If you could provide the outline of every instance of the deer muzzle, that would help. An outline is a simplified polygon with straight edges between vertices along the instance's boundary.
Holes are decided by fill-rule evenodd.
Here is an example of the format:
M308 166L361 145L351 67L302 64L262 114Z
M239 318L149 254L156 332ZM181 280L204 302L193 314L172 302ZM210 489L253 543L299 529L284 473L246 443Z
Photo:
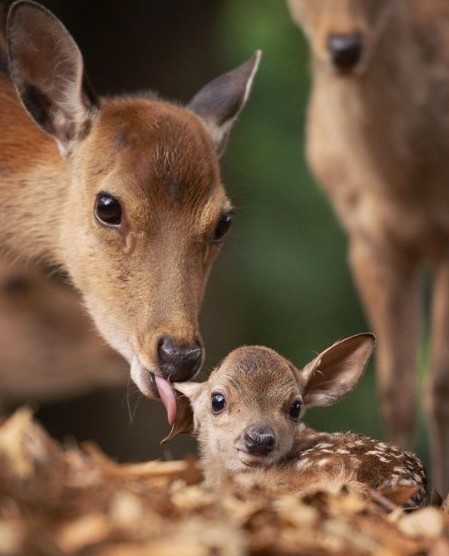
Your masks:
M163 377L157 375L144 367L137 356L132 359L130 373L133 380L143 394L150 398L159 398L162 402L167 412L167 418L171 426L175 422L177 414L177 403L174 389L168 380Z
M333 66L337 69L343 71L348 71L352 70L358 66L362 60L364 49L364 43L362 33L355 32L357 33L339 34L331 34L328 39L328 49Z
M254 426L256 427L251 427L246 430L243 435L243 443L249 455L256 456L267 456L276 448L276 436L272 428L268 426Z
M201 365L203 357L203 349L198 340L186 345L169 336L160 339L158 345L158 355L159 367L162 375L173 381L181 382L189 379L193 377L199 369Z

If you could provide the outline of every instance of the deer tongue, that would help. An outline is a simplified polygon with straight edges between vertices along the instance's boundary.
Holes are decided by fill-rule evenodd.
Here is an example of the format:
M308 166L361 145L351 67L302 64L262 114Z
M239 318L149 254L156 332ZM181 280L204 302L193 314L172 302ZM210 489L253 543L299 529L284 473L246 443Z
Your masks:
M160 398L166 409L168 421L170 425L173 425L176 419L177 411L177 403L174 390L171 386L168 381L162 378L155 375L154 377Z
M193 411L189 399L183 394L175 390L175 394L177 402L177 410L176 417L172 425L172 428L170 432L160 443L163 444L175 437L182 434L193 434L194 428L194 420Z

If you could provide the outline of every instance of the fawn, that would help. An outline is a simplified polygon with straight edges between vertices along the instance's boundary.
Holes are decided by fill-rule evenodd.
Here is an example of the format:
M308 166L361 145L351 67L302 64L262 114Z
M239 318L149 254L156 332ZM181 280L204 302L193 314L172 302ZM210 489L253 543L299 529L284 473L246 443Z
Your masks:
M362 488L390 489L415 486L417 490L408 504L410 508L424 504L426 497L426 475L422 464L416 456L393 446L357 434L317 432L303 424L302 419L306 408L329 406L348 395L360 380L374 348L374 335L360 334L338 342L321 353L300 372L293 364L271 349L259 346L245 346L232 351L204 383L187 382L176 384L176 389L186 397L190 405L181 403L184 398L179 399L181 409L169 438L177 434L193 432L198 436L206 482L210 485L217 485L225 474L230 474L245 488L255 485L267 488L308 489L327 481L341 483L354 482Z
M422 277L427 264L434 273L432 317L431 370L426 402L436 486L446 493L449 489L449 475L446 470L449 460L449 171L447 160L449 153L449 2L441 0L289 0L292 17L303 29L310 44L313 81L307 124L307 156L314 175L328 195L349 237L349 258L356 285L378 341L378 377L382 409L390 439L403 448L410 448L416 427L418 378L417 371L422 321Z
M6 30L10 71L0 71L0 171L2 212L0 231L4 247L12 254L62 268L81 294L85 305L101 335L131 364L131 377L145 395L162 398L170 422L176 415L176 399L168 380L188 380L198 371L204 357L198 326L198 315L208 274L232 220L232 207L222 184L218 160L225 147L231 127L247 101L260 57L260 52L234 70L215 79L199 91L185 108L159 99L154 93L98 99L84 73L82 56L72 37L55 15L32 1L18 1L9 9Z

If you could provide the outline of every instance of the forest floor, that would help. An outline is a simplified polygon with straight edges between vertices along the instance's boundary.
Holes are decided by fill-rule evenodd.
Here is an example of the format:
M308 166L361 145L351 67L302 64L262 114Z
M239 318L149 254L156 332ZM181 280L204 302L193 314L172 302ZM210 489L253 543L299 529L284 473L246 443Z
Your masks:
M323 489L307 494L269 494L259 491L243 494L230 483L220 492L211 492L201 485L201 471L196 461L152 462L140 464L120 465L109 459L93 446L62 446L50 438L34 420L30 411L22 409L0 425L0 556L173 556L179 553L183 556L300 555L308 556L329 555L356 556L360 555L401 556L428 554L432 556L449 556L449 513L445 505L440 508L429 506L411 513L404 513L401 508L377 493L364 500L343 489L339 491Z

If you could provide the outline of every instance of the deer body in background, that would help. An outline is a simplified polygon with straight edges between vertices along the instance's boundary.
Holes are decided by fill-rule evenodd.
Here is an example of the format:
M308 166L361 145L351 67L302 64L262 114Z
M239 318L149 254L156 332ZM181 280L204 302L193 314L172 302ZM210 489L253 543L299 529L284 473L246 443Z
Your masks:
M127 382L129 373L126 361L94 332L91 320L83 309L75 290L55 277L49 279L46 272L36 267L16 262L12 266L6 259L0 258L0 413L23 403L32 404L55 401L109 387L123 387Z
M245 346L230 353L204 384L189 382L176 384L176 388L187 398L190 405L180 411L171 435L194 431L199 441L206 481L215 486L227 475L233 476L237 482L246 488L256 485L271 489L294 489L305 491L324 483L351 484L363 492L365 488L390 489L402 487L416 487L417 491L409 503L409 508L425 503L426 476L423 466L416 456L393 446L360 435L348 433L325 433L314 431L301 421L306 408L331 405L351 392L360 380L374 346L374 337L370 334L361 334L336 343L320 354L301 371L273 350L258 346Z
M63 25L46 9L33 2L19 1L10 8L7 24L9 67L0 67L0 189L2 246L13 255L61 267L81 294L86 307L103 337L131 364L131 377L143 393L150 397L160 397L166 407L169 420L173 421L177 405L168 380L186 380L195 374L203 361L203 349L198 327L198 315L208 274L232 219L232 208L221 181L218 158L225 146L231 126L246 102L259 59L259 53L235 70L217 78L203 88L186 108L160 100L153 93L98 99L87 81L78 47Z
M418 360L422 329L422 271L429 265L433 271L433 292L430 383L427 392L427 408L436 486L445 493L449 490L449 290L449 2L437 0L289 0L292 16L303 29L310 44L313 80L307 127L307 156L315 177L329 196L338 216L349 236L349 258L356 284L378 341L378 377L382 409L390 439L403 448L411 447L416 428L417 416Z

